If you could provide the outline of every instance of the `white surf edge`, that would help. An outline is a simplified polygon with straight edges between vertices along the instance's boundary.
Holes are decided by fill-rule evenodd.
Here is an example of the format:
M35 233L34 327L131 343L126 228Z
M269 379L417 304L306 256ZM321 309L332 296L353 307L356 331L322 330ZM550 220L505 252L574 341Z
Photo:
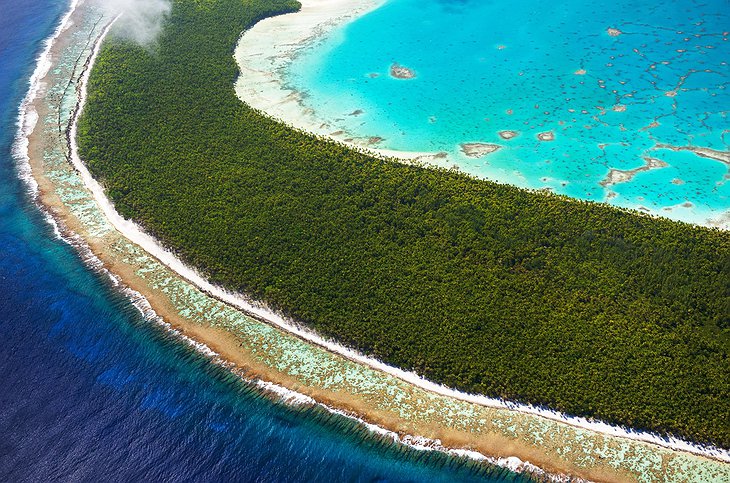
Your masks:
M459 457L500 467L516 473L526 473L543 477L554 482L585 482L589 481L566 475L550 473L535 465L514 456L497 458L485 455L473 450L457 449L444 446L439 439L432 439L408 434L402 435L368 422L356 415L324 404L311 397L271 382L248 377L245 373L237 369L235 364L227 360L204 343L198 341L184 334L175 328L156 312L146 298L139 292L127 286L121 278L106 268L83 238L65 227L60 227L52 215L47 215L60 239L76 249L80 255L83 263L96 272L107 275L116 289L127 298L144 319L161 328L173 337L177 339L214 364L221 366L233 374L246 384L254 386L262 393L267 394L292 407L317 406L332 414L355 421L373 434L390 439L397 443L418 451L438 451L452 456Z
M403 380L420 388L437 394L488 407L510 410L533 415L614 437L625 438L711 458L730 463L730 451L707 445L700 445L677 438L663 437L657 434L611 425L603 422L568 415L541 407L505 401L485 396L461 392L427 380L414 373L390 366L380 361L321 337L315 333L239 295L213 285L192 268L185 265L155 239L146 233L135 223L121 217L107 198L101 186L91 175L79 157L76 140L77 122L86 101L89 76L101 46L103 38L111 27L109 24L95 45L86 70L79 84L79 106L73 118L69 137L72 162L107 219L123 236L140 247L184 279L209 295L230 305L253 317L278 327L298 337L349 359ZM38 59L38 66L33 74L29 92L22 104L27 109L40 89L40 82L50 68L49 51L57 37L68 27L68 21L80 0L72 0L71 7L54 33L48 40L43 53ZM18 123L24 142L24 178L30 177L28 183L32 191L37 192L37 183L32 179L27 149L29 135L34 129L27 129L28 119L24 115L23 123ZM37 120L37 113L33 125Z
M114 284L132 303L145 319L153 322L206 358L212 363L219 365L232 373L246 384L254 386L262 393L267 394L277 399L287 406L296 407L317 406L331 414L351 420L362 426L371 433L418 451L437 451L452 456L482 462L509 470L515 473L526 473L542 477L552 482L572 482L581 483L590 481L572 476L548 472L528 461L524 461L515 456L497 458L472 450L451 448L443 445L440 440L407 434L402 435L366 421L356 414L329 406L311 397L272 382L248 377L245 373L237 369L236 365L222 357L208 346L180 332L156 313L148 301L143 295L127 286L117 275L104 268L102 263L79 236L65 241L81 243L78 247L84 249L86 256L84 260L91 267L108 275Z
M28 91L20 104L16 122L17 129L12 148L12 154L16 159L19 176L27 185L32 196L36 196L38 192L38 184L32 176L29 153L29 137L35 128L38 120L38 114L32 105L43 86L41 81L48 73L52 65L50 51L61 33L71 26L70 18L78 6L81 0L71 0L68 8L53 33L44 42L42 51L36 58L36 67L28 82ZM53 227L57 231L59 227Z
M585 482L590 481L570 476L555 474L547 472L541 468L514 456L497 458L488 456L473 450L455 449L443 446L440 440L406 434L402 435L365 421L357 415L349 412L327 406L307 396L302 395L285 387L265 381L255 380L255 385L261 390L276 396L285 403L294 406L318 406L333 414L352 420L363 426L372 433L419 451L438 451L452 456L464 458L480 462L485 462L491 465L505 468L515 473L527 473L538 476L557 482ZM244 376L238 376L245 380Z

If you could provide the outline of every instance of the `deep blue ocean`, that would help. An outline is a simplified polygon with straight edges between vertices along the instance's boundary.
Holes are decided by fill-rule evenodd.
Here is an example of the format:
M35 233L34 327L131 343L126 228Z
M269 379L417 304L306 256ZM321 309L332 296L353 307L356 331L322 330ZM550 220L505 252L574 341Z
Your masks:
M293 408L265 397L170 334L144 319L128 300L116 292L106 276L87 268L73 248L55 237L52 229L27 194L11 154L17 111L43 40L52 32L67 5L63 0L0 0L0 481L170 481L329 481L522 481L525 477L433 452L416 451L373 436L356 423L318 408Z

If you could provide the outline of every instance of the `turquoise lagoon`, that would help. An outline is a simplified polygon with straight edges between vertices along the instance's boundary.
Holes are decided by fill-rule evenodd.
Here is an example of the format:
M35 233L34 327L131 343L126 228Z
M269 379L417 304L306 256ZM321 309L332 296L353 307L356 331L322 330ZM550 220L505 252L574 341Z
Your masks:
M705 158L692 151L679 151L655 146L698 147L720 151L715 156L728 157L730 94L730 4L727 0L693 1L574 1L549 3L530 0L501 1L441 0L387 0L380 8L327 34L304 48L282 74L285 84L303 94L304 107L312 109L318 118L356 138L376 138L378 148L449 153L449 163L470 174L533 189L544 189L581 199L608 202L694 223L723 218L727 228L730 205L729 160ZM462 143L498 144L500 150L477 158L462 153ZM409 68L416 76L410 79L395 78L389 73L394 64ZM504 140L505 131L514 131L514 137Z

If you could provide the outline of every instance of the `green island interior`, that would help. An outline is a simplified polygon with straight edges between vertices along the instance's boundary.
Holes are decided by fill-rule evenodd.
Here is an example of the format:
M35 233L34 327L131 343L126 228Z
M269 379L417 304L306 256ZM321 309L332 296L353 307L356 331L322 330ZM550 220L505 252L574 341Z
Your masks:
M730 237L729 233L650 217L603 205L532 192L469 177L458 172L410 166L376 158L293 129L243 104L233 90L238 71L232 53L242 31L264 17L298 9L297 2L276 0L177 0L156 45L141 47L117 37L106 41L92 73L88 103L78 129L81 155L123 216L133 219L217 284L246 294L322 334L386 362L460 390L545 406L566 412L730 448Z

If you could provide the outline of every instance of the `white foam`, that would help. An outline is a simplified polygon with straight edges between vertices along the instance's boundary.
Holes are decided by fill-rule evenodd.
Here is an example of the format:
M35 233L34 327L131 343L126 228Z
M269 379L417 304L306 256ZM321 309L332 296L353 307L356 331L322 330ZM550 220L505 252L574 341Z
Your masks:
M372 433L419 451L437 451L458 457L465 458L505 468L516 473L528 473L541 476L555 482L571 481L578 482L587 481L564 475L551 474L532 464L513 456L504 458L498 458L490 457L476 451L464 449L455 449L444 446L439 439L430 439L422 436L406 435L401 435L377 425L368 422L355 414L328 406L310 397L274 383L257 379L252 381L243 374L237 373L241 379L247 382L253 382L257 388L276 396L284 403L293 406L318 406L333 414L355 421Z
M277 384L271 382L260 380L256 380L255 385L260 389L267 392L272 393L279 397L281 400L290 405L313 405L317 404L317 401L310 397Z
M354 414L320 404L330 412L356 421L373 433L420 451L436 451L459 457L481 462L486 462L492 465L502 467L516 473L530 473L557 482L570 481L579 482L588 481L564 475L551 474L536 466L515 456L503 458L494 458L473 450L451 448L444 446L439 439L432 439L421 436L407 435L401 435L368 422Z

